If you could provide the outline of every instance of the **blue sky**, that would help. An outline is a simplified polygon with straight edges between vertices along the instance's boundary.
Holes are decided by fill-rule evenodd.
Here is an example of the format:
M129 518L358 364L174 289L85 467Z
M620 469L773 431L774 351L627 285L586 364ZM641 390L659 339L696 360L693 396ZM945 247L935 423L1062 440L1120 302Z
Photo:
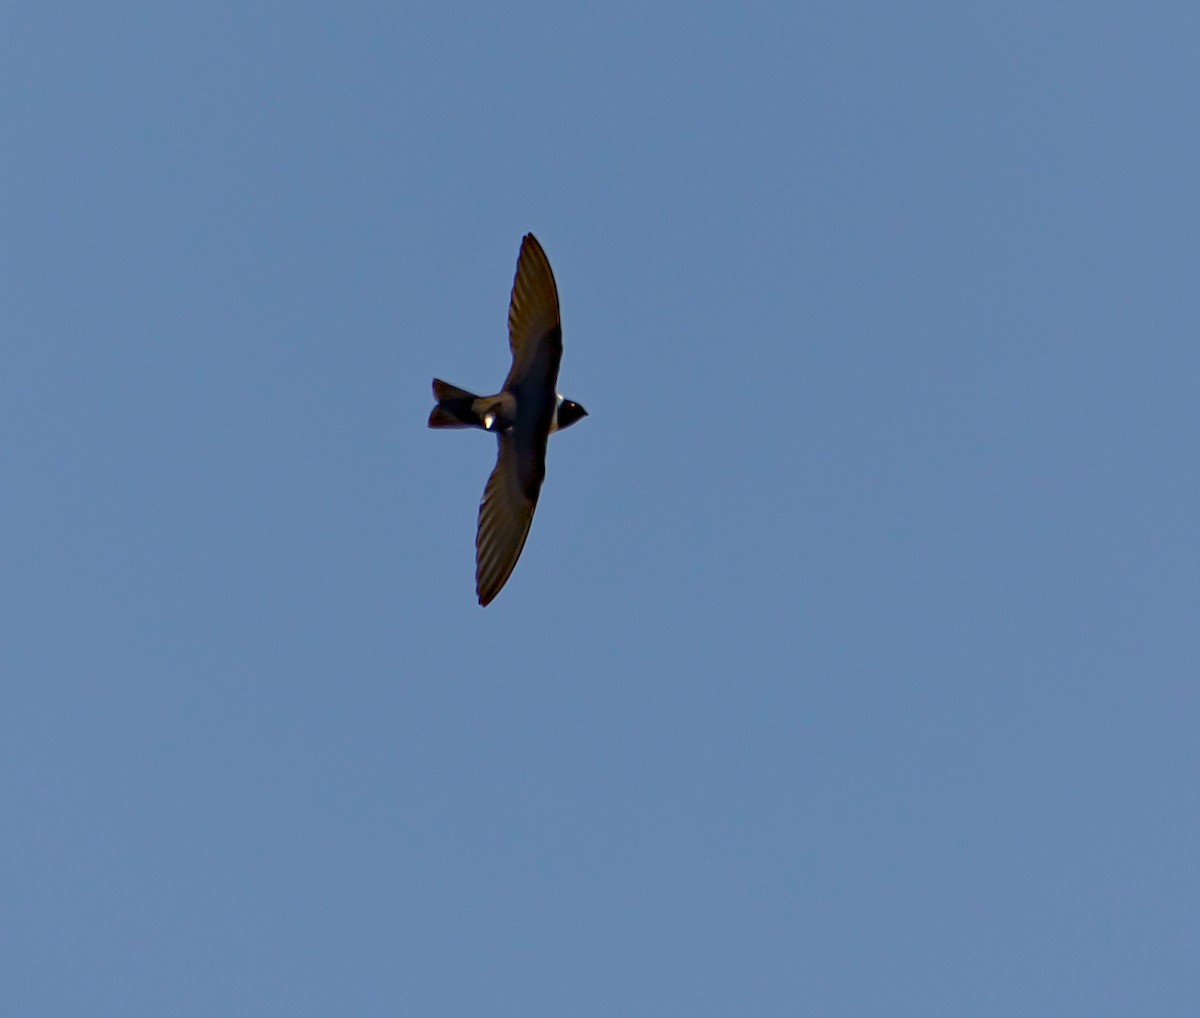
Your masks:
M1199 1005L1200 569L1197 30L1194 4L207 4L26 5L0 25L0 316L5 352L0 387L0 1010L13 1015L1107 1015L1193 1015ZM509 585L486 611L472 594L475 511L495 450L485 435L426 430L431 376L487 392L507 371L506 307L520 235L534 230L557 271L566 338L560 386L592 415L551 443L547 481L529 543Z

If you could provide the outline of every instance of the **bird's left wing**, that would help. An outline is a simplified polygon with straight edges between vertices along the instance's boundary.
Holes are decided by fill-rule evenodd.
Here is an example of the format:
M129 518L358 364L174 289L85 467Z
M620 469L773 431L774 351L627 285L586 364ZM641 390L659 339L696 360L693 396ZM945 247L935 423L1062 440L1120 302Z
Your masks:
M479 603L485 606L497 595L509 578L519 558L528 535L545 471L545 438L526 441L512 431L500 435L497 462L487 484L480 507L476 542L477 558L476 586Z

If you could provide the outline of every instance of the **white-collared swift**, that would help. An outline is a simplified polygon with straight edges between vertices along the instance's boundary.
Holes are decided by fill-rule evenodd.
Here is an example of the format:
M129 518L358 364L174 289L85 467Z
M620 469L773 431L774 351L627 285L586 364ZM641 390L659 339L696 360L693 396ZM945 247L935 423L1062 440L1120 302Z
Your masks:
M479 510L476 544L476 591L480 605L485 606L493 600L510 577L526 541L545 474L545 455L549 435L587 416L585 408L555 392L563 347L557 288L547 256L531 232L522 241L510 301L508 321L512 366L499 393L483 398L434 378L432 391L437 402L427 421L430 428L476 427L497 434L498 458L487 484Z

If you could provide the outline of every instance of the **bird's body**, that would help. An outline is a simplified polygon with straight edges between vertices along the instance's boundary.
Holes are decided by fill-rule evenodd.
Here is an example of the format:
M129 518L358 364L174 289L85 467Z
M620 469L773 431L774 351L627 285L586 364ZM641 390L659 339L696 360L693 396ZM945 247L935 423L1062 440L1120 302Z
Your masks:
M583 407L555 393L562 352L562 336L556 285L547 257L532 233L523 238L510 302L509 333L513 364L499 394L481 397L437 379L432 382L436 404L429 417L430 428L476 427L498 435L498 461L489 479L480 508L476 545L476 587L480 605L487 605L506 583L523 549L545 474L546 443L550 434L587 416Z

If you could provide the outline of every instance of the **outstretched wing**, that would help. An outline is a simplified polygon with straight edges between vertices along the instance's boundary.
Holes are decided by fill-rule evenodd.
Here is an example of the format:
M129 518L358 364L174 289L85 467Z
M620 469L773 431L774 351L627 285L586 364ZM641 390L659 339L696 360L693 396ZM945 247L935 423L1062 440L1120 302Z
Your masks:
M510 300L509 319L509 334L513 363L504 385L506 390L533 384L553 394L562 354L562 334L557 290L551 267L543 249L531 233L523 238Z
M499 436L499 447L496 465L488 481L480 507L476 542L477 558L476 586L479 603L485 606L497 595L509 578L521 554L529 531L545 471L546 435L539 440L525 439L513 431Z

